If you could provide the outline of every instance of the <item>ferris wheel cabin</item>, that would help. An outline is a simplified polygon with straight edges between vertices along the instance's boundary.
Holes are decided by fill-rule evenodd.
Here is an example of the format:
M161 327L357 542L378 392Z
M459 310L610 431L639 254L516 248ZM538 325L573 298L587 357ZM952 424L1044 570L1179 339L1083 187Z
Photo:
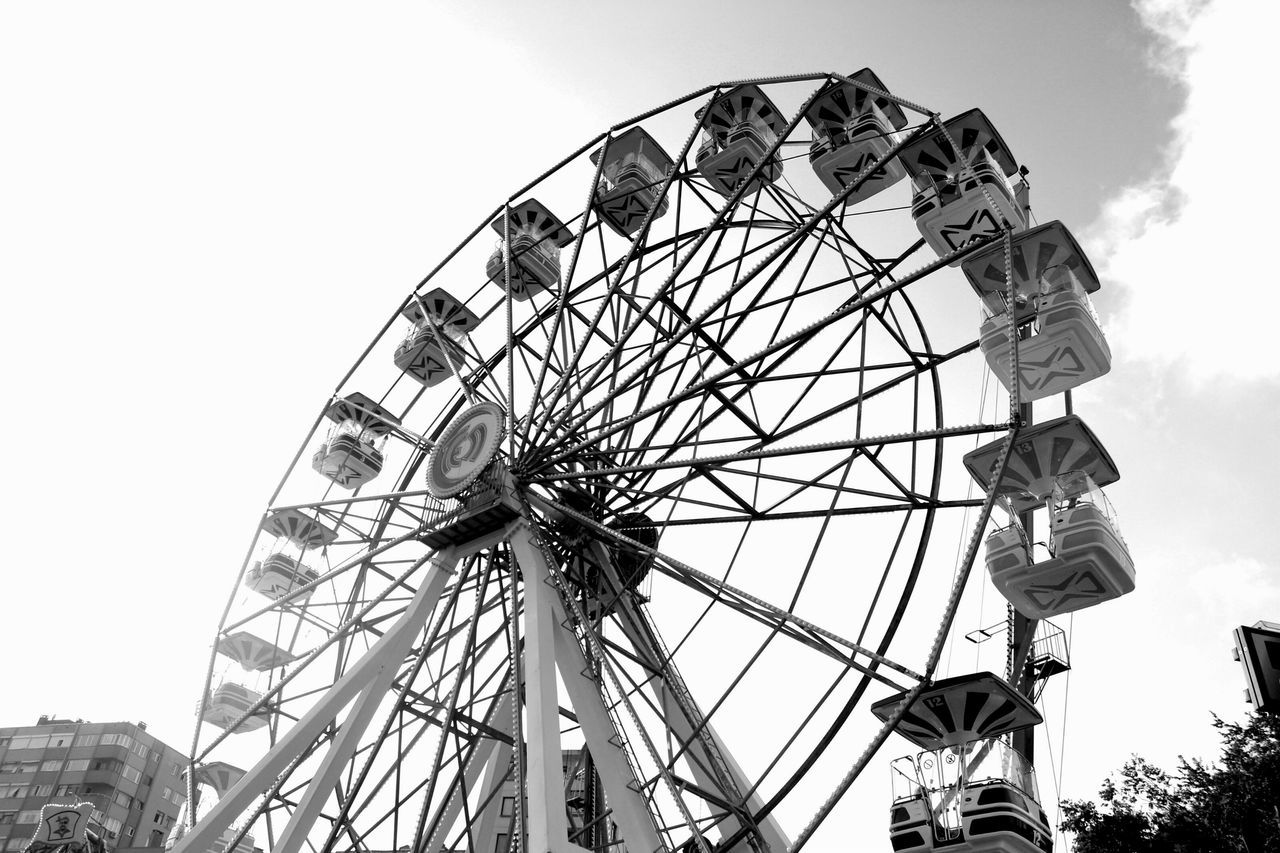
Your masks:
M314 470L344 488L353 489L373 479L381 471L384 459L382 451L389 431L400 422L391 413L363 394L355 393L334 401L326 410L325 416L334 423L326 438L313 455L312 464Z
M267 557L255 563L246 574L244 582L246 587L273 600L278 600L299 587L305 586L318 578L317 573L286 552L283 546L290 545L304 552L311 549L325 547L336 540L338 533L319 521L296 510L289 509L271 513L261 522L262 531L281 540ZM297 600L303 601L311 595L309 591Z
M203 704L202 720L225 730L230 729L234 726L236 732L251 732L268 724L268 717L263 709L241 720L239 719L262 698L262 694L234 681L224 681L208 694Z
M986 565L996 588L1021 614L1037 620L1078 610L1127 594L1135 588L1135 567L1119 529L1116 514L1100 486L1117 482L1120 473L1106 450L1079 416L1067 415L1024 430L1013 447L997 492L1009 504L1011 523L992 532L986 542ZM1036 561L1028 538L1016 521L1016 516L1043 506L1049 507L1050 537L1048 559ZM964 456L965 465L978 483L986 488L1003 442L994 441Z
M504 216L497 217L490 225L502 238L487 263L486 270L489 279L505 290L507 279L507 262L504 257L504 246L509 247L511 297L520 301L528 300L536 293L557 289L560 273L560 249L572 242L574 236L553 213L535 199L528 199L509 211L510 234L504 234Z
M994 585L1019 612L1030 618L1041 619L1089 607L1128 593L1135 589L1135 567L1108 499L1085 472L1072 471L1055 478L1050 518L1049 560L1032 562L1032 551L1016 521L990 534L986 544L986 563Z
M318 578L318 574L289 555L282 553L275 553L254 564L246 574L244 583L247 588L273 600L278 600L297 588L305 586ZM296 600L301 602L310 597L310 591L299 596Z
M394 361L397 367L426 387L438 385L456 372L464 362L465 352L463 344L466 335L480 323L474 313L445 290L436 288L424 296L412 296L400 312L412 324L395 352Z
M1040 805L1033 767L1023 756L999 739L1003 735L1043 722L1030 701L1000 677L984 672L941 680L924 689L898 724L897 731L925 751L895 760L891 766L894 796L890 811L890 835L893 851L915 853L942 850L970 853L1051 853L1053 832ZM886 721L907 696L901 692L874 704L871 711Z
M730 197L741 183L750 177L744 193L754 192L766 184L773 183L782 174L782 162L776 151L769 153L785 129L786 123L778 109L759 87L747 84L730 89L697 116L702 120L703 138L696 156L697 169L713 190L725 197ZM751 176L758 164L760 170Z
M1054 221L1013 237L1012 265L1015 291L1013 306L1007 306L1003 244L992 245L965 261L961 267L982 300L987 316L981 327L981 346L990 369L1007 389L1011 388L1010 311L1015 326L1031 322L1031 335L1018 341L1018 377L1021 400L1032 401L1059 394L1106 374L1111 368L1111 354L1089 296L1100 288L1099 280L1075 239L1061 222Z
M1015 232L1025 229L1027 222L1027 187L1017 163L997 131L980 110L972 109L945 122L946 133L940 128L917 139L903 149L899 156L913 182L912 215L923 238L939 256L945 256L978 238L1002 233L1007 223Z
M809 157L814 172L832 194L839 193L865 172L869 172L860 186L849 194L848 203L853 204L871 197L904 178L907 172L897 157L885 158L898 140L897 132L907 124L907 118L895 102L841 80L813 102L805 115L813 131ZM855 81L883 91L887 88L870 69L863 69L850 77Z
M649 211L653 209L652 219L656 220L668 212L668 200L658 194L666 177L674 167L673 161L663 148L643 128L636 126L608 141L605 146L590 153L591 162L598 165L603 156L602 178L597 188L595 204L601 219L623 238L630 237L638 231Z
M264 695L250 682L253 673L264 673L292 662L296 657L284 649L247 631L240 631L223 637L217 641L216 652L239 666L244 675L226 674L222 681L206 698L202 719L221 728L228 729ZM253 731L267 724L268 720L266 709L261 709L236 726L235 732Z

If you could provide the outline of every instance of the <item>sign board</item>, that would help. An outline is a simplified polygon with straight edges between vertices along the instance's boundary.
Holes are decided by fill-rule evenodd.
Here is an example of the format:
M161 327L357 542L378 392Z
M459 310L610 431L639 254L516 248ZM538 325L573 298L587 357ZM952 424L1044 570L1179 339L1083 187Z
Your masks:
M1244 668L1247 683L1246 698L1259 711L1280 711L1280 625L1260 621L1251 627L1241 626L1234 631L1235 645L1235 655Z
M502 409L495 403L486 401L477 404L459 414L449 425L439 439L430 454L426 481L429 492L437 498L453 497L464 491L481 473L496 453L503 434L504 416Z
M93 808L92 803L81 803L77 805L57 804L50 803L43 806L35 835L24 849L24 853L50 853L55 850L64 853L85 850L88 846L87 830Z

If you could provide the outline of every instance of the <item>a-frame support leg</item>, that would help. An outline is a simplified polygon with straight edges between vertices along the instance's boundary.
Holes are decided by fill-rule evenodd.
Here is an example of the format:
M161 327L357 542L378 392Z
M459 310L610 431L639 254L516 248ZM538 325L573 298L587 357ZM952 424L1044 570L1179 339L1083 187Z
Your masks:
M621 746L621 738L603 701L600 690L577 639L567 626L567 616L544 559L528 528L522 527L513 532L510 542L525 575L525 613L539 613L538 628L548 633L561 676L578 719L612 811L612 818L620 827L627 849L633 853L649 853L665 850L637 780ZM554 737L557 753L556 788L551 797L555 807L564 820L562 768L558 760L559 738L558 729ZM529 853L542 853L567 849L534 846L531 826ZM526 661L535 642L532 621L526 635ZM533 775L530 779L530 814L537 815L540 807L533 803ZM551 684L551 709L555 708L555 680ZM527 679L532 677L532 663L527 666ZM532 702L532 689L527 689L527 701Z
M555 616L548 596L540 593L553 591L546 588L546 570L527 525L513 527L508 541L524 574L525 605L524 671L528 745L526 773L528 790L526 822L528 836L526 853L569 853L568 826L564 793L554 644Z
M334 722L340 712L358 696L366 695L376 709L377 699L386 691L365 694L366 689L385 680L388 685L405 658L415 638L425 625L454 569L458 556L452 547L436 554L421 586L400 618L267 753L264 757L227 792L202 820L195 824L175 846L172 853L201 853L214 848L220 835L265 791L269 789L280 774ZM359 700L326 756L325 767L340 766L348 760L368 719L358 726L357 713L365 704ZM296 813L284 833L300 841L311 827ZM321 804L333 787L334 778L318 795ZM323 780L317 776L308 788L307 797Z

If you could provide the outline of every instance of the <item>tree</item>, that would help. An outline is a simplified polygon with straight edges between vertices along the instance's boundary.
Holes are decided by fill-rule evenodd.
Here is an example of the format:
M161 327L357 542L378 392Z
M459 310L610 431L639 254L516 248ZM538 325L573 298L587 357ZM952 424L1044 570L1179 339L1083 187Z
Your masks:
M1178 771L1172 775L1136 756L1125 763L1117 778L1108 778L1099 791L1099 803L1084 801L1062 801L1063 830L1075 835L1075 853L1280 853L1280 714L1257 713L1242 726L1213 718L1224 744L1219 764L1213 765L1180 757Z

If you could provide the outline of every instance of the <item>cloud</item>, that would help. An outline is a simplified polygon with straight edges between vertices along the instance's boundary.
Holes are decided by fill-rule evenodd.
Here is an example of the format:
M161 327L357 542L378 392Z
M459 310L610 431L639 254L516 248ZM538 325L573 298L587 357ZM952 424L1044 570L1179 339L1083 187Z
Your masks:
M1156 177L1125 189L1105 203L1100 218L1084 234L1088 249L1106 284L1116 287L1122 304L1109 320L1109 337L1120 358L1147 360L1180 373L1198 387L1210 381L1280 382L1280 360L1274 357L1275 318L1269 308L1280 305L1275 274L1268 260L1275 242L1268 163L1270 134L1261 130L1271 109L1260 97L1258 70L1266 66L1280 18L1276 4L1204 0L1135 0L1135 8L1156 39L1149 57L1155 68L1179 81L1187 92L1183 108L1171 125L1172 137Z

